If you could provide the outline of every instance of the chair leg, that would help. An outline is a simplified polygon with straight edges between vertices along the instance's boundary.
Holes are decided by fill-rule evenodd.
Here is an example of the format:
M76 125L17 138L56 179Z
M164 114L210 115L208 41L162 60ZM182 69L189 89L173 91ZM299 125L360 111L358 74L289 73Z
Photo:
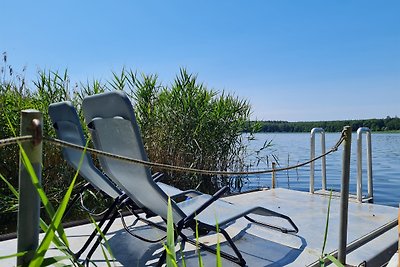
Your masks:
M219 228L219 232L223 235L228 242L232 249L236 255L236 257L229 254L223 251L220 251L220 255L224 258L241 266L245 266L246 262L235 244L227 232L223 229ZM187 242L193 245L199 245L203 249L211 253L216 254L216 249L213 248L205 244L200 242L198 243L188 237L183 233L182 234L182 229L176 229L175 240L175 244L178 239L178 237L182 237L183 242ZM140 220L146 223L151 224L155 227L166 232L167 230L166 228L153 223L141 217ZM161 266L165 263L166 259L166 250L164 250L156 266ZM216 232L216 227L210 225L204 224L200 225L205 228L209 231L213 231Z
M164 249L162 254L158 261L156 266L159 267L160 267L165 263L166 259L166 253L167 253L165 249Z
M224 258L241 266L245 266L246 262L235 244L227 232L223 229L219 228L219 232L223 235L228 242L232 249L236 255L236 257L229 254L223 251L220 251L220 255ZM181 238L186 242L190 243L195 246L198 245L203 249L214 254L218 253L215 249L203 243L199 242L197 242L189 238L184 234L180 230L178 233ZM211 231L218 232L216 231L216 227L202 223L201 226Z
M244 259L242 255L227 232L223 229L219 229L219 232L222 233L222 234L228 242L235 253L239 261L238 264L242 266L244 266L246 265L246 261Z
M99 236L89 252L86 257L86 260L89 260L99 245L102 239L102 237L100 234ZM106 226L102 232L105 235L108 231L111 226L117 217L118 215L118 211L116 208L112 216ZM95 229L96 233L98 232Z
M125 195L121 195L120 197L116 198L107 211L104 215L100 222L99 221L98 227L101 228L112 213L117 207L126 197ZM94 229L93 231L85 243L82 247L75 255L76 258L79 258L82 254L88 247L98 233L97 229ZM102 233L106 234L108 230L104 229ZM98 245L97 243L96 247L96 249ZM109 225L108 229L110 227Z
M70 211L71 211L73 206L78 199L81 193L82 193L86 190L93 187L88 183L87 183L78 191L80 192L76 193L74 197L67 207L64 213L63 217L66 217Z
M93 231L82 247L75 255L76 258L79 258L84 251L85 251L92 241L97 234L97 229L94 229ZM100 229L117 205L117 198L108 209L99 223L98 225Z

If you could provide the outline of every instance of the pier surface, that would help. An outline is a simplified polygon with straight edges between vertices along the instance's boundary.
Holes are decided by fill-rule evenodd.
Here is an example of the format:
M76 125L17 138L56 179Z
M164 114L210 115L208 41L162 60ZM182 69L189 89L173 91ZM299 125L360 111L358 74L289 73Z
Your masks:
M323 245L329 196L278 188L226 197L224 200L238 205L251 206L258 205L284 214L292 218L300 230L297 234L286 234L251 223L243 218L225 228L234 240L249 266L317 266ZM398 236L397 229L397 208L365 203L349 202L348 244L347 264L357 266L361 263L366 262L368 266L379 266L388 261L397 249ZM115 258L113 266L151 266L155 264L162 250L161 243L150 244L131 236L123 229L120 219L117 219L106 236ZM339 230L339 198L332 197L328 233L325 253L335 253L338 246ZM89 224L65 229L72 249L74 251L79 249L93 229L93 225ZM166 234L143 224L139 224L133 228L136 234L156 239ZM185 261L187 266L198 266L198 256L193 246L186 244L184 248ZM0 242L0 256L16 253L16 239ZM107 266L100 246L92 257L93 262L98 266ZM215 266L215 256L207 252L200 252L205 266ZM268 218L266 222L290 228L285 222L275 218ZM15 258L0 260L0 266L16 266ZM217 242L216 235L201 237L202 241L212 245ZM220 237L221 249L229 253L230 249ZM223 259L223 266L237 266L232 263ZM59 255L58 250L49 250L48 255ZM126 221L131 224L133 220L131 215ZM162 221L155 217L154 221ZM82 259L86 258L84 253Z

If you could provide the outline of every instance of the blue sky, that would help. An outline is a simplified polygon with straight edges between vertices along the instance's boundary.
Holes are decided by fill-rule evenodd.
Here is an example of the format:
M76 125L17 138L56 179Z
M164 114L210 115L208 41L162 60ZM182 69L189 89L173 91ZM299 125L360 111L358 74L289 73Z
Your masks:
M93 78L105 80L110 79L112 70L118 72L124 67L146 73L156 73L164 84L170 84L181 67L187 68L209 87L220 91L224 90L249 100L253 108L252 117L257 119L299 121L376 118L400 116L400 1L307 1L266 1L62 1L17 1L2 1L0 12L0 52L7 52L10 64L18 71L27 66L26 76L32 80L38 70L68 70L71 80L84 82Z

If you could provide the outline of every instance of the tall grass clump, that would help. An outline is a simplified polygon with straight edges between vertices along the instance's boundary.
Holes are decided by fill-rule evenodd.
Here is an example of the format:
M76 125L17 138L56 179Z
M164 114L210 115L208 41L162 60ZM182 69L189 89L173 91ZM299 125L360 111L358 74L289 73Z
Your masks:
M22 109L30 108L33 104L32 97L32 93L27 89L23 73L17 75L13 68L8 63L7 54L3 53L0 75L0 139L16 135L14 129L19 129L18 125L20 120L19 116ZM11 194L6 183L0 183L0 215L1 221L0 233L12 231L16 228L15 227L2 223L16 219L15 212L18 207L18 201L14 194ZM15 144L11 146L5 146L0 149L0 174L7 178L8 182L15 187L17 186L18 178L18 148ZM9 127L10 123L15 126L13 128Z
M70 81L66 70L62 73L50 71L39 71L35 80L28 87L24 75L25 69L20 73L14 70L8 63L7 54L3 52L3 65L1 69L0 82L0 139L8 138L19 135L20 114L23 109L35 109L40 110L43 114L43 123L44 135L52 137L56 137L48 113L48 107L50 103L68 100L76 101L70 97L71 91L69 87ZM59 205L67 191L68 187L74 176L75 171L67 165L61 156L61 149L48 143L43 143L43 160L42 185L50 201L55 205ZM15 231L16 227L16 212L18 208L18 202L16 197L9 191L8 186L4 183L0 183L0 234ZM19 149L17 145L9 145L0 148L0 173L13 187L18 188L18 161ZM73 212L68 220L75 219L82 216L82 212ZM79 178L74 189L77 190L82 186L83 180ZM51 219L47 217L47 222Z
M144 142L150 159L157 162L200 169L225 171L235 169L242 166L237 164L240 156L242 131L249 118L250 106L248 102L232 95L209 89L202 83L198 82L197 76L188 73L185 69L181 69L179 74L175 79L171 87L161 86L157 83L157 76L144 76L142 82L136 82L137 87L133 94L137 116L144 138ZM221 185L229 184L229 177L169 172L170 181L179 187L195 187L200 184L200 190L209 192L215 190Z
M113 72L110 80L95 80L75 83L71 87L71 81L67 71L39 71L33 81L25 82L25 68L18 72L14 70L8 62L7 54L3 53L0 81L0 139L18 135L21 109L37 109L43 113L43 127L45 136L56 137L48 113L48 107L51 103L68 100L76 106L85 131L85 135L89 137L82 115L81 104L84 97L106 91L123 90L130 97L137 116L145 146L150 160L155 162L209 170L237 170L246 168L243 158L245 154L245 146L241 139L243 129L249 118L250 106L248 102L233 95L207 88L203 83L199 82L196 75L191 74L183 68L169 86L161 84L156 74L139 74L131 70L123 69L119 72ZM42 185L49 199L54 205L58 205L67 191L75 172L62 158L60 148L48 143L43 143L43 162ZM168 172L165 181L181 188L193 188L200 184L200 190L207 192L214 192L221 186L227 184L240 184L241 178L233 178L217 176L197 175L185 173ZM0 172L12 186L18 188L18 145L0 147ZM0 183L0 234L16 229L4 222L15 221L17 206L17 201L4 183ZM69 215L71 220L82 216L81 212L74 212ZM79 176L74 189L78 190L84 182ZM86 204L98 204L98 199Z

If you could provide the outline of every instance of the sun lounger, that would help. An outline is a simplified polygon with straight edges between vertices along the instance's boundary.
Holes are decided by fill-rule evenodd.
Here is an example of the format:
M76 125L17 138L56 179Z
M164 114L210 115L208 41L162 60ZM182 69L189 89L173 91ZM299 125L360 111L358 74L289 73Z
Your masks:
M132 106L127 96L122 91L115 91L86 97L83 102L83 108L85 119L91 133L95 147L108 152L123 156L148 161ZM250 213L267 217L270 216L282 218L289 223L292 229L276 226L272 226L284 232L297 233L298 229L292 220L285 215L262 207L245 207L234 205L218 199L227 191L226 186L212 196L204 195L179 203L171 201L174 224L179 237L186 241L190 241L189 237L184 233L183 229L193 228L197 221L200 228L210 231L216 231L216 224L218 224L219 230L233 249L235 255L221 253L222 256L240 265L245 265L245 261L232 240L223 227L237 219L243 217L257 224L269 226L266 222L257 221L250 217ZM111 158L102 157L101 161L106 167L109 176L133 201L150 213L159 215L167 221L168 194L154 182L151 176L150 169L142 165L130 163ZM213 249L204 244L199 243L202 248L213 251ZM163 255L160 259L159 265L165 260L165 250Z
M107 218L117 216L116 208L120 207L122 203L131 205L131 209L137 210L138 208L134 202L124 202L126 195L103 173L96 167L90 155L86 153L82 156L82 151L67 147L62 148L63 157L69 165L79 172L79 173L88 183L81 188L70 203L64 216L66 216L83 192L91 188L93 188L103 193L104 196L114 199L113 203L105 213L98 225L101 229ZM68 101L54 103L49 106L49 114L58 138L63 141L82 146L86 146L86 141L80 121L75 107ZM183 191L160 182L158 184L165 190L175 197L186 196L195 196L201 193L196 192L191 192ZM78 257L86 250L98 232L95 230L87 241L79 251L74 254ZM163 174L157 173L152 176L153 180L157 181ZM111 224L103 229L104 235L108 230Z

